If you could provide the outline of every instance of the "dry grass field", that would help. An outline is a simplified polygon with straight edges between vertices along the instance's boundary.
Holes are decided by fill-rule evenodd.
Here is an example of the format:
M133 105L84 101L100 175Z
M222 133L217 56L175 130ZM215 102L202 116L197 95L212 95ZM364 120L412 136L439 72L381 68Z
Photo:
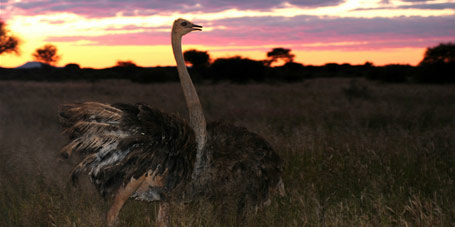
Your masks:
M455 86L402 84L394 85L344 79L316 79L294 84L255 84L243 85L221 84L196 84L209 121L222 119L263 135L283 158L285 166L283 177L287 192L285 198L275 198L272 204L247 219L247 226L455 226ZM67 140L60 132L57 115L58 104L88 101L113 102L142 102L185 117L187 113L181 90L178 83L141 85L125 81L112 81L61 83L1 81L0 86L0 226L102 226L110 201L102 199L87 179L81 179L80 187L73 187L69 182L69 173L77 160L61 160L57 153ZM222 226L211 212L210 206L192 204L182 208L174 208L172 222L174 226ZM121 226L153 226L157 205L152 203L129 201L120 214Z

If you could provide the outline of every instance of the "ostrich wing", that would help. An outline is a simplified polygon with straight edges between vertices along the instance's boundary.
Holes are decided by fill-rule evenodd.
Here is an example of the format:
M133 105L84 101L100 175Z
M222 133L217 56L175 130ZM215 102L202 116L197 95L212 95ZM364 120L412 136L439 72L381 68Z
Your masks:
M167 114L143 104L119 104L109 105L91 102L65 105L60 108L61 123L65 128L65 132L71 140L61 151L62 155L67 157L74 153L80 153L83 157L82 161L73 169L72 176L74 182L81 172L87 172L100 193L106 195L116 191L118 187L129 182L132 177L136 179L147 173L164 178L163 192L169 192L187 179L191 175L196 146L193 132L186 122L171 114Z

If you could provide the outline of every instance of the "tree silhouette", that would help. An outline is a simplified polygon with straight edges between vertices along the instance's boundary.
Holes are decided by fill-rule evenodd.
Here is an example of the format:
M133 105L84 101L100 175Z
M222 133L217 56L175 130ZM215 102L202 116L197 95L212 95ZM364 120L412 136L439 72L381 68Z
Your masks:
M57 54L57 47L51 44L46 44L44 47L36 49L35 53L32 54L34 60L51 65L52 65L58 62L61 58L61 56Z
M290 53L291 51L291 49L281 48L275 48L268 52L267 53L267 59L263 61L266 66L270 66L273 63L281 59L282 60L286 63L293 62L295 55Z
M124 61L118 60L116 64L117 67L137 67L137 66L133 61L129 60Z
M20 42L18 38L10 34L9 30L6 27L6 23L5 25L4 21L0 20L0 55L6 53L14 53L19 54L19 50L18 47Z
M193 49L189 50L184 52L184 57L185 61L189 63L195 68L207 67L209 65L210 57L207 51L200 51Z
M442 43L437 46L427 48L426 52L425 52L423 60L421 61L419 65L442 64L451 63L455 63L455 43L454 43L448 42L450 43Z
M455 77L453 72L455 72L455 43L448 42L450 43L442 43L437 46L427 48L423 60L419 64L419 73L414 76L415 80L419 82L428 83L455 83Z

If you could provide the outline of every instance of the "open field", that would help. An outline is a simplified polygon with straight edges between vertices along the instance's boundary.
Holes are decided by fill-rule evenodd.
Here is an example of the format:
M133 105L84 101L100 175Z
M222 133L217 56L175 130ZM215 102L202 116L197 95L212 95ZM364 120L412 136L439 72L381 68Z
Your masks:
M249 226L455 226L455 85L394 85L344 79L316 79L294 84L258 84L242 85L220 84L196 84L208 121L223 119L263 135L283 158L285 166L283 177L287 193L287 197L275 199L271 205L248 219ZM57 153L67 140L60 133L56 109L59 104L85 101L116 102L144 102L168 112L176 112L186 118L183 96L178 83L142 85L124 81L79 82L75 83L17 82L1 81L0 86L0 226L102 226L110 200L104 201L86 179L82 179L81 186L74 188L69 182L69 174L76 160L61 160ZM191 205L186 208L174 209L173 226L222 226L211 214L210 209L199 205ZM146 226L154 223L157 205L151 203L129 201L120 214L121 226Z

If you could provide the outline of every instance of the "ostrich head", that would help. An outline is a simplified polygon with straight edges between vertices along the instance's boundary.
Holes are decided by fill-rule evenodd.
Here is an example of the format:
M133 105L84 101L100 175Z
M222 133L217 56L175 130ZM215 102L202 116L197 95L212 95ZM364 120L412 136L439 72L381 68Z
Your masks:
M202 26L194 24L191 22L187 20L179 18L180 19L175 20L172 28L172 32L177 35L182 36L192 31L199 30L197 31L201 31Z

